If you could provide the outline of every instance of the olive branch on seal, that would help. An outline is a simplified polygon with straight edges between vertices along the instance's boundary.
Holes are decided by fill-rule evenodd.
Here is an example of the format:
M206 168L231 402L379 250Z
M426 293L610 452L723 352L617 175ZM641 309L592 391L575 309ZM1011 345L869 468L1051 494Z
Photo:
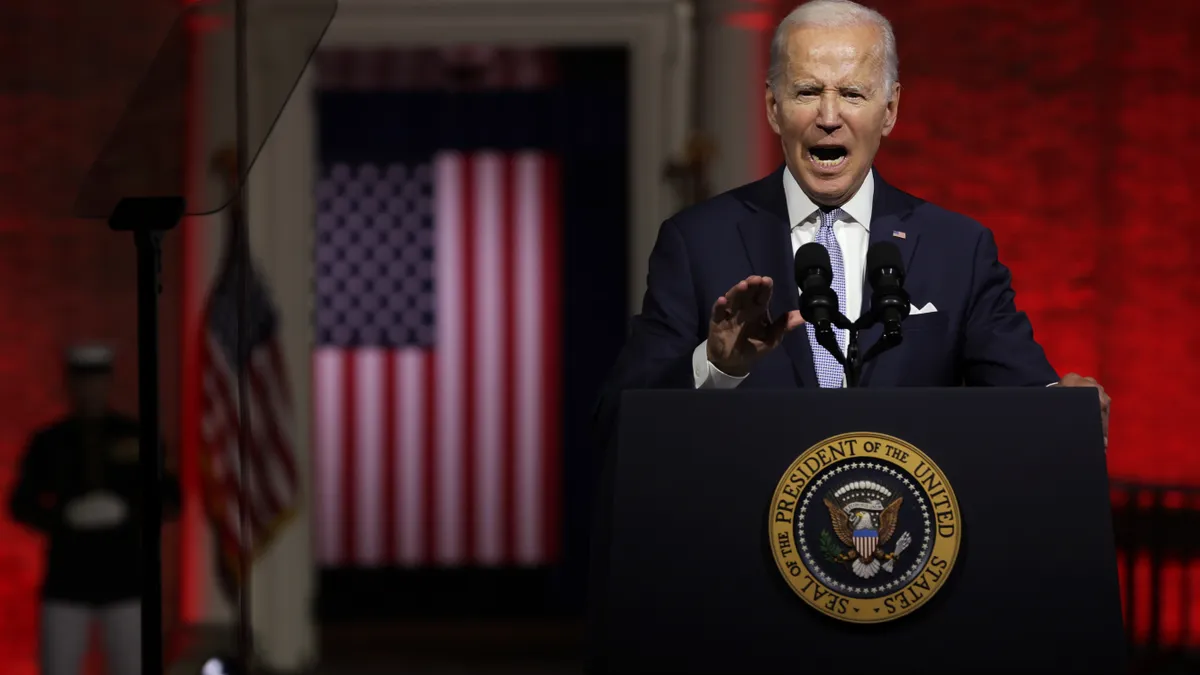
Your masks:
M827 530L822 530L819 536L819 546L822 554L827 561L836 563L841 562L840 557L844 550L838 545L837 541L831 533Z

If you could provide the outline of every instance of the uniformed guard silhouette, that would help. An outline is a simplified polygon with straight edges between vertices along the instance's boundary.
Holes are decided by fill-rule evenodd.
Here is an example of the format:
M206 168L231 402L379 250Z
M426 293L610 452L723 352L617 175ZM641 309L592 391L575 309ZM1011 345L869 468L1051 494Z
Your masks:
M43 534L48 540L46 567L41 590L40 656L43 675L77 675L81 674L92 624L100 623L108 675L140 675L140 588L139 583L140 497L138 421L113 410L109 404L113 362L113 352L105 346L90 344L72 348L67 355L65 382L70 408L66 415L33 433L25 451L10 501L11 516L17 521ZM175 517L180 501L178 481L168 472L164 472L164 517Z

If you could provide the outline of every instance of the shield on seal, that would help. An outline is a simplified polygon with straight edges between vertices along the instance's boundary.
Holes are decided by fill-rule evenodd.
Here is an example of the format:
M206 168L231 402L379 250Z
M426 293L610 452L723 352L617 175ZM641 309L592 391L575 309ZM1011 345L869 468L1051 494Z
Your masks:
M855 548L863 560L869 561L872 557L876 549L878 541L878 531L874 529L863 529L854 531L853 537Z

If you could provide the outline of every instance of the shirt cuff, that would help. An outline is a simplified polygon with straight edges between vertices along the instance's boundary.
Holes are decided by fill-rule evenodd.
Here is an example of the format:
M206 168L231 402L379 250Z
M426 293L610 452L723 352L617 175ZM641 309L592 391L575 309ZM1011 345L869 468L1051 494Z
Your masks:
M725 373L708 361L707 356L707 340L700 343L694 351L692 360L695 389L729 389L736 388L747 376L733 376Z

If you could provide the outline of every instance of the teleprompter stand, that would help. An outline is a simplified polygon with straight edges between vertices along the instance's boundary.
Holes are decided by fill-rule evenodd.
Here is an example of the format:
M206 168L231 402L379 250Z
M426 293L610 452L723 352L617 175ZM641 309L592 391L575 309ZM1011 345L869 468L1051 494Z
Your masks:
M189 4L177 17L129 101L83 181L71 211L74 217L105 220L114 231L132 233L137 252L138 363L141 481L144 516L142 522L142 668L144 675L162 675L165 665L163 643L161 533L163 510L160 445L158 304L161 282L163 237L187 215L211 215L242 197L248 172L335 13L337 0L299 0L287 12L279 12L281 2L262 0L204 0ZM246 396L245 332L255 318L246 316L246 285L239 283L237 371L240 419L239 447L245 449L250 432ZM251 542L240 536L242 565L238 616L240 671L247 674L252 668L248 590ZM214 189L199 179L209 177L211 151L232 144L236 170ZM248 268L249 247L244 243L232 252L241 270ZM270 63L270 78L259 67L251 88L251 65ZM189 64L203 64L203 71L189 70Z
M160 451L158 296L161 291L161 244L164 234L178 224L186 208L182 197L156 198L126 198L118 204L108 224L115 231L132 232L136 249L137 273L137 318L139 438L142 502L141 570L142 596L141 638L143 670L147 672L145 664L164 664L162 625L162 524L163 512L162 485L163 460Z

